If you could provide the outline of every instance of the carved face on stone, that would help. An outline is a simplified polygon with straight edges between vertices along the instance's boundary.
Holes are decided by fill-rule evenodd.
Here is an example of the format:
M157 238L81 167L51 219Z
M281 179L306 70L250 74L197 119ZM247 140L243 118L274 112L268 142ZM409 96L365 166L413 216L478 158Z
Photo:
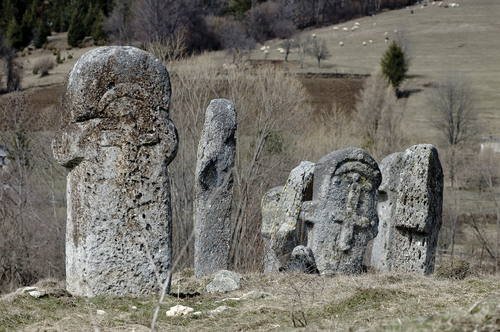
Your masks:
M336 151L322 158L318 163L314 175L315 179L313 197L313 201L304 203L302 216L310 226L309 239L309 245L314 253L316 262L321 273L361 273L364 252L368 241L375 237L378 221L376 210L376 192L381 180L380 172L376 163L364 150L352 148L342 150Z

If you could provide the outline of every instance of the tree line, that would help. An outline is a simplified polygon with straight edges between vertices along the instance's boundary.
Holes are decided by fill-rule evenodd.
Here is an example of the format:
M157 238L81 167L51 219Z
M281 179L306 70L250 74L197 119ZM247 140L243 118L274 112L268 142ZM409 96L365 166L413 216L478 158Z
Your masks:
M406 6L416 0L354 0L347 3L341 0L68 0L0 0L0 32L3 36L7 45L19 50L31 44L41 48L52 32L68 32L68 43L72 46L78 46L85 37L91 36L96 43L120 42L147 42L152 39L161 40L179 32L185 36L188 50L193 51L205 49L224 48L229 29L240 33L239 39L250 39L258 42L271 38L281 38L290 34L296 29L333 23L356 16L374 13L385 7Z

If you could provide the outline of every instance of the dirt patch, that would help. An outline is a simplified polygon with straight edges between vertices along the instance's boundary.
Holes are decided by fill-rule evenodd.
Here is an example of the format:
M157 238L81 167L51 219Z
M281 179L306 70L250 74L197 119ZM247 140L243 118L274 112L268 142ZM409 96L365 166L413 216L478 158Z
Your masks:
M342 110L350 113L354 109L357 96L362 88L365 76L341 75L316 75L307 74L303 75L299 75L299 79L306 89L309 96L310 96L309 101L314 108L315 112L324 111Z

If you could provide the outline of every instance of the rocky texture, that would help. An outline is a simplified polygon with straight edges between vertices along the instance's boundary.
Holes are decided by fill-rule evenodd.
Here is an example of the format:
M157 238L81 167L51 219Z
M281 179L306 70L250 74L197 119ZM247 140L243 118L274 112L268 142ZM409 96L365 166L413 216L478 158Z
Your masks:
M303 161L295 168L291 172L284 187L273 188L264 195L261 205L262 213L262 224L261 233L265 244L264 269L265 272L275 272L283 269L287 264L294 249L300 243L300 233L301 229L299 219L302 203L312 198L312 184L313 180L314 164L307 161Z
M335 151L323 157L316 165L314 173L313 200L303 204L301 218L307 223L308 233L308 247L312 250L318 270L323 274L332 274L337 273L354 274L363 272L363 258L368 242L376 236L378 220L376 208L377 190L381 180L380 172L376 162L366 151L356 148L347 148L342 150Z
M319 273L317 268L312 250L309 248L301 245L294 248L292 252L291 256L286 268L287 271L309 273L314 274Z
M222 270L215 273L213 280L206 287L206 291L210 293L223 293L232 291L236 290L240 288L240 283L241 275L235 272L230 271L226 270Z
M77 62L69 75L65 100L67 123L62 134L53 141L53 154L59 163L69 169L67 185L66 276L67 289L71 294L83 296L110 295L136 295L156 293L160 284L167 278L167 272L171 265L171 216L169 180L167 167L175 155L178 144L176 130L169 118L170 84L168 72L162 64L150 54L133 47L100 47L86 53Z
M7 165L7 150L4 146L0 145L0 169Z
M383 180L379 190L378 214L380 219L379 232L373 243L371 261L371 265L380 271L389 271L394 270L408 272L432 273L434 266L435 254L439 232L442 221L443 174L437 150L434 146L425 144L413 146L400 153L391 154L382 161L381 166Z
M231 101L223 99L212 100L206 111L204 126L198 148L195 178L194 222L195 232L195 251L194 258L195 276L200 277L228 267L231 236L231 210L233 191L233 171L236 148L236 140L235 136L237 127L235 108Z

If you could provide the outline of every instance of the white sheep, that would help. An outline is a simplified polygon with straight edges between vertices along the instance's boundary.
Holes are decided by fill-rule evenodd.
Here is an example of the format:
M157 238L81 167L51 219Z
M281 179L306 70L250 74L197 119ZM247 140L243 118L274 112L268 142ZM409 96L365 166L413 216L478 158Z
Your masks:
M266 46L263 46L259 49L262 51L266 50Z
M373 42L373 40L370 39L369 42L371 45Z
M355 22L354 25L359 26L361 24L359 22Z
M356 25L352 27L351 30L352 31L354 31L358 29L359 27L360 26L356 26Z
M350 30L346 27L343 27L342 30L344 31L348 31Z
M343 47L344 46L344 42L342 41L340 41L339 44L340 47Z
M386 31L385 33L384 33L385 38L386 37L390 34Z
M336 31L340 28L338 26L334 26L333 29L334 30Z
M363 46L367 46L367 44L364 40L362 43Z

